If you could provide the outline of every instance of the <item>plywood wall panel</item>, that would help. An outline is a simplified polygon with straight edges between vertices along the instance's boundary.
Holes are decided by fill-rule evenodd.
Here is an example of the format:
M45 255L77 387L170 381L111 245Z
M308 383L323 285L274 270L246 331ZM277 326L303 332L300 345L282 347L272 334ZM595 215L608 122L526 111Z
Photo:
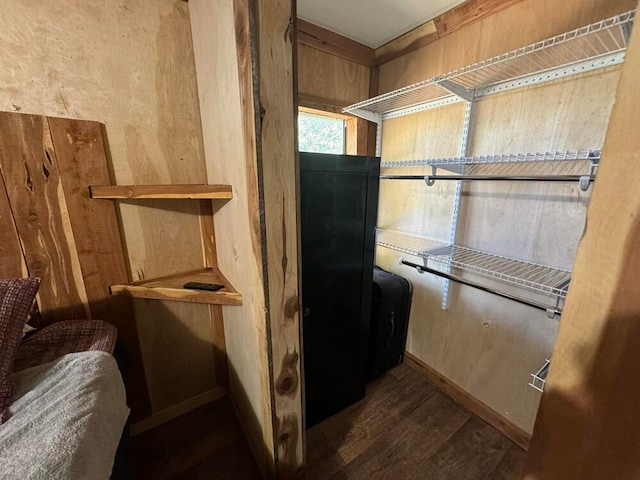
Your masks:
M134 307L140 330L144 335L140 342L145 364L146 375L149 391L154 393L150 400L154 412L158 412L209 390L217 383L215 374L210 320L202 318L192 304L141 299L134 302Z
M162 0L85 2L80 0L65 0L61 2L7 2L0 21L0 109L63 117L96 120L105 124L114 182L120 184L186 183L204 183L206 179L189 20L188 4L179 0ZM122 204L120 210L129 264L134 280L202 267L197 204L179 205L164 201L141 207L136 204ZM189 327L190 333L179 337L185 341L173 342L173 348L189 351L191 337L197 343L209 327L209 312L206 306L177 307L169 304L162 320L170 325L174 314L180 319L175 328ZM193 372L201 371L208 389L213 388L215 379L210 376L210 358L203 358L190 366ZM154 328L154 318L138 318L141 340L162 334ZM180 384L165 383L160 388L191 395L193 388L180 389ZM169 353L154 349L155 357L144 358L149 365ZM181 393L171 393L177 399Z
M382 94L398 88L416 83L447 71L444 64L444 52L446 37L445 39L432 43L416 51L398 58L379 67L379 86L378 93Z
M442 280L398 265L399 255L380 247L377 253L377 263L414 281L414 296L408 342L408 350L525 431L531 432L540 395L528 386L529 374L537 370L553 350L557 323L536 310L463 286L452 284L449 311L440 310ZM479 99L473 111L470 154L486 154L598 148L602 145L618 79L619 67L577 78ZM570 269L584 228L584 218L590 195L572 185L472 183L464 186L457 243L488 251ZM525 0L380 67L380 93L392 90L541 39L628 9L629 1L599 1L555 3ZM389 181L381 186L379 226L421 234L447 242L453 204L455 183L437 182L434 187ZM447 119L443 108L384 122L383 161L457 155L463 111L452 106ZM557 173L557 167L548 167L535 173ZM431 173L427 170L411 169L411 173Z
M470 153L476 155L494 154L504 152L555 151L597 149L602 147L619 77L619 67L572 79L485 98L477 103ZM486 251L497 249L505 255L570 270L584 227L590 192L582 192L575 182L564 184L470 184L466 186L460 226L460 239L463 244ZM574 169L569 165L541 165L535 168L535 173L543 175L571 172L582 174L587 172L589 163L583 162ZM503 240L496 235L495 232L509 232L508 238ZM516 174L525 170L511 167L510 174ZM511 211L518 215L501 214ZM495 206L501 204L499 213Z
M382 180L380 186L380 204L377 227L419 234L426 233L429 237L444 242L448 241L451 224L453 204L450 200L455 191L455 183L441 182L429 188L421 181L401 181ZM434 110L388 120L384 124L382 157L384 161L405 160L415 160L429 156L433 158L459 156L465 107L461 103ZM431 168L395 168L384 170L383 174L431 174Z
M336 101L346 106L366 99L369 95L369 67L330 54L301 44L298 47L298 87L300 95L308 95Z

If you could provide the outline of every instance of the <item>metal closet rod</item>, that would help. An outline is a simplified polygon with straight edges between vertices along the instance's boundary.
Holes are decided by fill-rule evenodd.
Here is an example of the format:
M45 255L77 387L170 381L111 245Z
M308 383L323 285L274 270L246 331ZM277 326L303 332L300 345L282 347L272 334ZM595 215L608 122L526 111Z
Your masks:
M558 316L562 313L560 309L546 306L540 303L514 295L498 291L492 289L466 280L461 277L443 272L421 265L401 259L402 264L415 268L422 272L430 273L446 279L484 291L537 309L544 311L549 315Z
M510 176L488 175L381 175L379 179L390 180L423 180L427 181L444 180L451 180L455 181L459 180L468 181L524 181L561 182L570 182L579 181L583 178L588 178L590 183L595 180L595 176L579 175L568 175L546 176L542 175L536 176Z

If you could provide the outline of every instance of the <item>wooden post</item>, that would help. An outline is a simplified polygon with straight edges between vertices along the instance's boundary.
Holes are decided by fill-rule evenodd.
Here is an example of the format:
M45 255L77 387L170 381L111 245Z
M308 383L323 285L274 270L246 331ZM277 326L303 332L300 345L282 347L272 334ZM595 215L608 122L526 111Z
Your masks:
M293 478L300 475L303 463L303 443L301 358L299 305L298 247L299 243L297 182L299 177L296 159L295 124L295 74L294 69L295 3L290 0L271 0L267 2L257 2L257 33L259 86L259 100L262 120L258 130L258 164L260 169L264 215L263 255L266 261L266 278L267 316L271 338L269 343L272 387L276 473L278 478Z
M190 0L190 7L208 178L209 183L228 183L234 185L234 198L215 212L216 246L220 267L242 295L242 306L224 310L224 327L229 369L229 392L264 477L291 478L301 476L304 458L303 447L301 356L299 310L298 204L295 129L294 7L291 0L256 1Z

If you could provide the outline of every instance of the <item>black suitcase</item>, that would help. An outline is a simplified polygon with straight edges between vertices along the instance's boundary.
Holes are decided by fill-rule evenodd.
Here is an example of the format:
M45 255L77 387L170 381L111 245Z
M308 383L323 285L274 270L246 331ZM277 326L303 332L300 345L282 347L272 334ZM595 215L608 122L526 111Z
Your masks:
M368 380L403 362L407 335L412 293L412 285L407 279L374 266L370 335L370 343L367 374Z

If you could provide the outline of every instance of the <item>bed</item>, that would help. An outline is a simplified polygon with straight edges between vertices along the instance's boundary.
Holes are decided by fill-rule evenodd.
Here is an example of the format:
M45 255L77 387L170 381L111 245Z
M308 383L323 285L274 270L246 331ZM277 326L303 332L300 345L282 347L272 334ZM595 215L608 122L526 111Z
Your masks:
M80 320L62 321L22 336L39 283L36 279L0 280L0 394L0 479L41 479L51 480L108 479L112 471L115 455L129 412L126 402L125 388L115 359L112 355L117 335L116 328L105 322L94 320Z

